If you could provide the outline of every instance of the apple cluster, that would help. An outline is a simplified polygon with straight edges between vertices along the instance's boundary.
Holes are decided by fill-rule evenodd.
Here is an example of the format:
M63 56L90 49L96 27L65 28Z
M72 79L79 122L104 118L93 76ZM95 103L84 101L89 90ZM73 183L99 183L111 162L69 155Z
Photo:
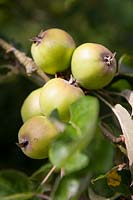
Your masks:
M57 110L59 115L60 120L64 123L68 123L70 119L70 115L69 106L82 96L84 96L84 90L95 90L100 89L104 87L110 83L115 75L116 71L116 63L115 56L112 52L102 45L94 43L86 43L76 47L75 43L72 37L66 31L56 28L52 28L38 34L40 35L33 38L33 42L31 48L31 53L33 58L35 62L43 71L43 72L53 76L50 80L46 83L42 87L35 90L30 93L23 103L21 109L21 114L23 122L24 122L18 133L18 145L27 156L34 159L42 159L48 157L48 153L50 145L54 138L61 132L54 122L50 118L51 113L55 110ZM55 75L59 73L65 73L68 68L74 79L74 83L65 79L61 77L56 78Z
M80 88L73 85L66 80L61 78L53 78L48 81L44 86L33 91L32 91L24 101L21 108L21 113L22 119L24 123L20 129L18 134L18 138L19 142L18 145L27 156L34 159L42 159L47 157L50 144L56 135L60 134L61 131L56 124L50 117L51 113L56 109L58 112L60 120L64 123L69 121L70 117L69 106L79 98L85 94Z

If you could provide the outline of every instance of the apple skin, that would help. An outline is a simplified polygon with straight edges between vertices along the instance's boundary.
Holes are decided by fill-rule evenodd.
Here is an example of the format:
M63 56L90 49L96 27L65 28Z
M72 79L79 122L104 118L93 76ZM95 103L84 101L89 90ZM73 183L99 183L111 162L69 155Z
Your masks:
M59 114L60 119L64 122L68 122L70 118L70 115L69 106L78 99L82 96L84 95L83 91L79 88L72 85L67 81L61 78L53 78L45 84L42 88L40 95L40 104L41 110L44 115L49 116L54 109L57 109Z
M113 78L116 72L116 61L112 52L102 45L93 43L85 43L76 48L73 54L71 63L71 67L72 73L74 77L81 86L87 89L91 90L100 89L109 84Z
M39 98L41 90L41 88L39 88L31 92L28 96L24 101L21 108L21 115L23 122L27 121L29 119L34 116L40 115L42 114L41 111L40 107Z
M35 116L26 121L22 126L19 131L18 136L18 142L19 140L18 146L20 147L24 154L31 158L36 159L43 159L48 157L48 155L49 147L54 137L55 138L59 133L59 132L55 125L46 117L44 116Z
M37 37L33 38L33 42L34 41L31 47L31 53L33 58L35 62L44 72L52 75L58 73L56 72L61 72L65 70L69 67L70 67L71 59L72 54L75 48L75 43L72 37L65 31L60 29L54 28L52 28L40 33Z

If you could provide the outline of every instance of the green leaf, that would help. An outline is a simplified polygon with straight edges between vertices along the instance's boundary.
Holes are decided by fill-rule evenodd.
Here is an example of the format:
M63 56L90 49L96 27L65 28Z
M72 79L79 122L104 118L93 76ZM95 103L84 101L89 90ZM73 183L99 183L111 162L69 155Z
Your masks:
M92 142L89 146L87 150L92 156L90 156L90 160L89 167L92 172L97 174L100 173L104 173L112 167L112 165L114 157L114 146L106 139L105 138L102 133L99 127L98 127L96 132L95 137Z
M100 179L105 179L106 178L106 174L102 174L97 177L92 179L91 181L93 184L97 181L102 180Z
M51 161L56 167L63 168L70 162L71 162L72 158L72 157L77 154L74 154L85 148L92 140L95 134L95 133L99 111L99 105L98 100L94 97L88 96L86 96L81 98L73 104L72 104L70 108L71 116L70 125L68 125L63 133L59 135L56 139L52 144L50 149L49 156ZM75 169L77 169L77 158L75 158L76 162L75 163ZM74 169L74 161L73 163L73 171ZM80 163L80 165L78 167L82 165Z
M81 98L73 104L72 105L70 108L71 117L70 122L72 126L76 131L79 136L84 137L87 133L88 139L87 143L93 138L94 134L93 130L97 127L96 126L99 112L99 103L96 97L88 96L86 96Z
M126 89L131 89L131 85L129 83L126 79L120 79L110 85L108 89L112 91L120 92Z
M117 166L115 166L105 174L101 175L100 175L94 179L92 179L92 188L101 195L104 196L108 197L114 194L123 194L125 196L130 196L133 192L131 186L131 174L129 170L123 168L121 169Z
M88 164L89 160L87 156L87 155L84 154L80 152L75 152L75 154L73 154L70 158L68 164L67 162L64 168L65 172L73 172L77 170L79 170L86 167Z
M69 199L73 200L77 200L77 194L79 193L80 185L80 180L77 178L73 176L69 176L67 177L67 176L65 177L61 180L57 189L54 195L54 198L52 199L57 200L65 200Z
M121 94L128 102L130 105L132 109L131 117L132 115L133 117L133 91L127 89L127 90L122 91Z
M26 175L20 172L13 170L4 170L0 172L0 196L3 200L3 197L8 197L9 195L13 195L19 193L24 193L31 192L31 183Z
M119 59L119 67L118 65L119 70L119 74L120 74L128 76L133 77L133 55L129 55L125 54Z
M112 197L108 198L102 196L97 194L90 188L89 188L88 193L89 195L89 199L92 200L113 200L120 196L120 194L117 194Z
M54 165L59 168L61 168L65 166L65 165L68 161L69 157L71 157L70 152L72 152L72 143L74 143L73 135L77 133L76 132L73 128L72 130L71 127L67 127L65 131L59 135L55 141L54 140L50 148L49 155L50 160L52 163ZM68 129L69 129L71 134L69 134Z
M50 186L49 181L50 183L51 179L45 183L45 187L44 188L44 184L40 184L47 175L51 169L52 168L52 164L50 163L46 163L46 164L42 166L36 171L31 175L30 179L32 182L34 187L34 191L36 191L38 193L42 193L50 191ZM51 175L50 177L52 177Z
M107 182L106 178L106 174L104 175L100 175L96 178L91 181L93 181L91 187L96 194L102 196L104 200L104 197L108 197L110 200L109 196L110 197L114 195L114 193L108 185ZM89 194L89 198L91 195L92 194Z
M122 106L119 104L118 104L114 106L113 109L114 112L117 117L121 127L123 134L125 138L125 142L127 150L128 157L129 159L129 163L132 175L133 177L133 135L132 137L133 133L133 120L130 115L128 111Z
M22 194L17 194L11 195L4 197L2 197L2 200L28 200L32 198L33 200L34 195L35 197L34 193L20 193Z
M42 179L46 176L44 175L48 175L47 174L51 168L53 166L49 163L46 164L42 166L31 175L30 179L33 181L40 181L38 182L42 181Z

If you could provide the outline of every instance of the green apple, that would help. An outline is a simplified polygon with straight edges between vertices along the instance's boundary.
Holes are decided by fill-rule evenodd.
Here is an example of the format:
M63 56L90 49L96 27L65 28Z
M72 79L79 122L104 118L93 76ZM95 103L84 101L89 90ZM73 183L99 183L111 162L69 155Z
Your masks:
M40 95L40 104L41 110L44 115L49 116L54 109L57 109L61 120L64 122L68 122L70 117L70 114L69 109L70 105L82 96L84 95L83 91L80 88L70 84L69 82L61 78L53 78L45 84L42 88Z
M52 74L56 74L57 72L61 72L65 70L69 67L70 67L71 59L72 54L75 48L75 43L72 37L65 31L60 29L54 28L52 28L40 33L37 37L33 38L33 43L31 47L31 53L33 58L35 62L45 73Z
M44 116L35 116L26 121L22 126L19 131L18 136L18 141L17 145L21 148L24 154L31 158L36 159L42 159L48 157L48 155L49 147L54 137L59 134L59 132L55 125L46 117Z
M71 67L72 73L74 77L81 86L87 89L91 90L100 89L109 84L115 75L116 71L116 63L115 56L112 52L102 45L93 43L85 43L76 48L73 54L71 63Z
M24 101L21 108L21 115L23 122L24 122L34 116L41 115L41 111L40 107L39 98L41 90L41 88L39 88L31 92L28 96Z

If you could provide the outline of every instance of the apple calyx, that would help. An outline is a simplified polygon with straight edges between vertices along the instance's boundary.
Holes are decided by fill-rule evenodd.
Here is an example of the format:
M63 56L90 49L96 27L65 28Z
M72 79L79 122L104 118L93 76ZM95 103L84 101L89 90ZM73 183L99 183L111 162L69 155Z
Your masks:
M42 29L39 34L31 39L29 40L34 43L38 46L42 41L43 37L44 39L44 33Z
M75 87L79 87L77 80L74 78L72 74L71 73L70 78L68 82L69 84L75 86Z
M16 145L20 148L25 148L29 143L29 141L27 140L22 141L24 142L16 143Z
M116 52L111 55L105 55L103 58L104 62L108 65L106 66L110 66L112 64L116 54Z

